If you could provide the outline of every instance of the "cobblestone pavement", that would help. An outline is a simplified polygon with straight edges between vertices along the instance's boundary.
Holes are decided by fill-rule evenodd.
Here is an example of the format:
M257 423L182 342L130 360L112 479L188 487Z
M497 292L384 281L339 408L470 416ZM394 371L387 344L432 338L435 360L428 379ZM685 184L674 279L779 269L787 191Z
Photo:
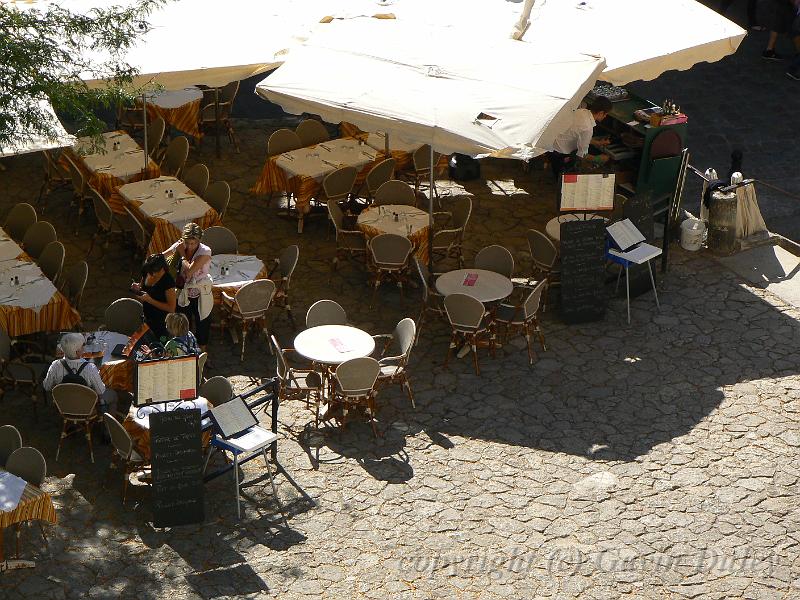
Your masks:
M313 414L300 404L281 406L280 461L318 504L311 507L284 478L279 478L279 495L290 511L289 530L283 529L265 480L249 487L241 521L236 520L231 481L223 477L206 486L206 523L167 531L153 530L147 489L134 489L123 507L117 473L102 486L110 449L101 445L92 466L80 439L68 440L59 462L53 460L60 424L49 405L35 423L24 396L9 390L0 402L0 423L17 423L26 443L42 449L49 463L45 489L52 493L60 516L45 545L36 527L23 532L23 556L38 560L37 569L0 574L0 598L239 598L243 597L408 598L800 598L799 520L795 502L800 474L800 363L795 350L799 312L763 290L749 287L707 255L676 252L660 291L661 314L648 295L633 300L632 325L626 326L624 300L613 300L603 322L566 327L550 309L542 321L548 347L529 368L522 338L510 340L494 359L481 353L482 377L476 377L467 359L443 368L449 329L442 323L426 325L410 366L417 407L413 409L400 389L385 389L379 396L380 439L366 425L354 423L344 432L309 429ZM331 297L344 305L352 322L372 333L388 332L403 316L416 316L419 292L411 290L404 306L395 288L381 288L379 307L369 309L364 271L348 264L328 281L333 247L324 219L311 219L302 237L264 201L246 193L262 164L269 122L237 121L243 153L235 156L223 141L223 159L214 159L211 143L191 152L190 162L206 162L214 178L227 179L234 191L226 224L239 235L241 251L269 259L291 242L302 248L293 291L298 321L314 300ZM484 168L489 181L466 185L475 202L466 255L492 242L509 246L526 269L524 231L547 220L554 190L544 171L523 172L517 164L494 162ZM118 241L90 258L90 277L82 309L86 327L99 324L104 307L128 287L131 250ZM215 330L211 345L212 372L231 377L238 389L246 389L248 376L272 376L275 368L263 338L254 341L241 364L236 349ZM5 161L0 215L16 202L36 199L40 165L34 156ZM45 212L67 245L67 265L84 258L94 225L89 216L76 237L64 193L54 193ZM284 315L276 314L272 329L285 346L295 335ZM264 474L251 462L243 468L250 478ZM441 182L447 193L464 193L460 186Z

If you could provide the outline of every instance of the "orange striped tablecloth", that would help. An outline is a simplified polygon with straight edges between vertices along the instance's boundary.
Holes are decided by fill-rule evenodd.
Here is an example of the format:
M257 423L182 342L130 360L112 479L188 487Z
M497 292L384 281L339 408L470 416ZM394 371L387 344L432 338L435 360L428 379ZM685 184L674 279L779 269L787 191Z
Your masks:
M117 188L127 183L154 178L160 175L160 168L152 159L148 159L148 168L144 168L143 151L136 141L123 131L102 133L102 139L106 149L105 153L82 154L80 149L89 149L92 142L91 138L80 138L73 148L65 149L65 153L71 158L87 180L88 184L95 188L109 203L113 211L118 214L124 214L124 206L116 192ZM113 150L113 142L119 142L119 150ZM60 161L66 169L66 159L62 157Z
M416 208L408 206L384 205L385 211L380 211L381 207L372 206L362 211L358 218L358 228L370 239L384 233L391 233L408 238L412 243L415 254L423 264L427 264L429 252L428 238L429 222L429 216L426 212ZM399 221L394 221L393 213L398 212ZM410 236L407 231L408 224L412 227Z
M293 194L298 212L302 214L310 212L310 203L311 199L320 195L323 177L336 169L333 165L324 173L319 176L296 175L292 176L286 173L277 163L282 157L296 153L306 153L314 151L318 146L334 146L349 142L356 143L351 137L328 141L323 144L300 149L280 155L267 158L259 178L250 190L253 194L264 195L276 192L287 192ZM354 187L355 190L363 183L368 173L383 157L382 152L376 152L373 159L366 162L360 161L354 164L359 170ZM371 148L365 147L366 152Z
M3 539L3 530L12 525L26 521L35 520L42 520L53 524L57 524L57 515L50 495L39 488L28 483L24 489L18 505L13 511L0 511L0 544ZM3 557L3 549L0 545L0 561ZM0 468L0 472L4 472L4 469Z
M218 213L193 192L182 182L173 177L159 177L149 181L131 183L120 187L118 191L122 199L140 221L151 229L152 235L148 251L150 253L162 252L180 238L182 228L186 222L195 222L203 229L216 225L221 225L221 220ZM176 212L160 216L151 216L171 205ZM164 195L164 189L172 189L174 196L174 200L168 200Z
M73 328L81 319L80 315L69 303L66 297L56 289L46 305L36 308L29 308L0 303L0 328L4 329L11 338L33 333L66 330ZM31 257L23 252L17 257L18 261L33 263ZM42 273L36 266L38 274Z
M180 131L188 134L198 140L201 136L199 125L200 115L203 92L199 88L192 87L182 90L167 90L154 94L147 102L147 110L149 118L161 117L169 125Z
M137 407L131 406L128 414L122 424L124 428L130 435L134 445L135 450L142 456L146 463L149 463L151 459L150 436L150 431L149 427L139 423L134 417L136 415ZM204 450L209 447L211 439L211 430L202 432L202 446ZM214 407L211 402L206 401L209 409Z
M101 378L106 386L112 389L118 390L133 391L133 377L134 361L127 359L121 359L103 363L99 369Z

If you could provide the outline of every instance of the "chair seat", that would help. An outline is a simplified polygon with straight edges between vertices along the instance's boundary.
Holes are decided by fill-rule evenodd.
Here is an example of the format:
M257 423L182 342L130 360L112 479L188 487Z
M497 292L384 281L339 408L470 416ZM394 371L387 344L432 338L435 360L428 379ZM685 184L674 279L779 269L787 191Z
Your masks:
M18 381L30 381L30 370L33 371L36 382L42 381L50 365L43 363L21 363L9 362L6 366L6 371L10 377Z
M497 309L495 313L495 320L499 322L514 324L520 324L524 323L524 314L522 308L505 304L501 304Z
M292 378L288 379L286 383L286 389L291 392L299 391L314 390L318 389L320 387L321 381L318 374L313 372L307 373L300 373L294 372Z
M403 370L403 366L393 365L381 365L380 370L379 378L391 378L396 376L400 374Z

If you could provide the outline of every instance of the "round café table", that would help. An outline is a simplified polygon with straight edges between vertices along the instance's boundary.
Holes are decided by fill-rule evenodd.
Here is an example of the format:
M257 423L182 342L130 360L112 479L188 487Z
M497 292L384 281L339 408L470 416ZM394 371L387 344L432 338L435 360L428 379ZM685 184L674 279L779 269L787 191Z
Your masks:
M383 205L379 206L372 206L362 211L357 220L357 225L367 238L372 238L385 233L389 233L406 237L411 241L416 255L423 264L427 264L428 256L428 233L430 222L428 213L418 208L406 205ZM399 219L394 219L395 213Z
M479 269L459 269L442 274L437 278L435 285L437 292L445 296L457 293L466 294L484 303L500 300L509 296L513 290L513 284L509 278L495 272Z
M567 213L550 219L545 226L545 231L546 235L556 242L560 242L560 228L562 223L573 221L583 220L604 219L601 215L590 213L583 213L579 214L571 213Z
M336 325L323 325L304 330L295 337L294 348L297 353L310 360L327 365L337 365L352 359L368 356L373 352L375 345L373 337L366 332L352 326Z
M166 124L186 133L197 139L200 135L199 124L203 91L195 86L191 86L180 90L161 90L147 95L147 109L149 118L162 117Z

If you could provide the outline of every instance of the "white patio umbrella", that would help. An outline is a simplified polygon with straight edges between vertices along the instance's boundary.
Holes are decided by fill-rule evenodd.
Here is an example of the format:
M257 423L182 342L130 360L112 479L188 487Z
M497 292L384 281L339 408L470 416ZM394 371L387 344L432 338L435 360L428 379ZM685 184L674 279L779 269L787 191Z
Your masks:
M616 85L621 85L637 80L652 80L668 70L685 70L700 62L715 62L735 52L747 31L696 0L669 0L668 4L660 0L578 0L574 1L528 0L519 10L524 11L526 5L532 4L528 26L520 40L564 50L568 49L603 56L607 63L601 79Z
M256 92L291 113L311 112L330 122L349 121L368 131L380 130L431 146L440 153L532 157L549 148L555 136L568 126L572 112L592 86L605 64L600 57L554 51L532 44L521 44L507 39L486 41L480 45L455 33L436 28L422 28L397 21L363 19L321 25L308 41L293 50L283 66L256 86Z
M367 131L383 130L390 136L401 135L404 140L430 145L432 152L531 158L550 147L554 138L569 125L573 112L605 66L600 57L576 54L566 55L532 44L523 44L510 40L493 40L482 44L439 28L422 28L399 22L367 19L335 23L319 28L307 42L293 50L283 66L256 86L257 93L291 113L311 112L330 122L348 121ZM432 180L428 211L433 212Z

